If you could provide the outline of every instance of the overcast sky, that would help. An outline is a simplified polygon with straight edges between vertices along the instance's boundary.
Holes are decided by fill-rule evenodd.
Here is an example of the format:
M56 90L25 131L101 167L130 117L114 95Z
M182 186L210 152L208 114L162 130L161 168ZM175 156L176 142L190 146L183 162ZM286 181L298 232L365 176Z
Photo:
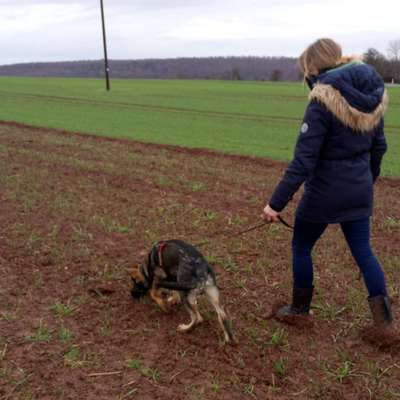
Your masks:
M319 37L332 37L341 43L346 54L360 54L370 47L375 47L385 54L389 40L400 39L400 0L382 0L378 1L360 0L104 0L107 30L109 57L115 59L163 58L189 56L244 55L273 56L296 56L312 41ZM0 64L37 61L100 59L103 55L102 50L99 0L0 0Z

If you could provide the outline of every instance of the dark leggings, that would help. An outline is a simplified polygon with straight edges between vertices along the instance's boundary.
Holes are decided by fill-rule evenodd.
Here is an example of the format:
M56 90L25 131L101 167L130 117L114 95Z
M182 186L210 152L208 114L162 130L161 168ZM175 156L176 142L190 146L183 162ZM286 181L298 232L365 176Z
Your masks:
M340 225L353 256L361 271L370 297L381 295L386 295L385 277L381 267L370 246L370 231L369 218L340 223ZM313 268L311 254L313 247L325 230L328 224L324 223L311 223L297 218L295 222L294 232L292 244L294 285L299 288L309 288L313 286Z

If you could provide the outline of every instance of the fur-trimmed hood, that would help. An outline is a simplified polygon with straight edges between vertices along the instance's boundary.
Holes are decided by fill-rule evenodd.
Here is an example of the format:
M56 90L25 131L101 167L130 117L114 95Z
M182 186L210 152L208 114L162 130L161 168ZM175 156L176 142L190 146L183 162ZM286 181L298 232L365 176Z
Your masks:
M344 124L357 132L366 132L370 131L377 126L383 117L388 105L388 96L382 79L372 67L359 61L355 61L340 66L322 73L313 79L310 83L312 89L309 98L325 105L327 109L331 112Z

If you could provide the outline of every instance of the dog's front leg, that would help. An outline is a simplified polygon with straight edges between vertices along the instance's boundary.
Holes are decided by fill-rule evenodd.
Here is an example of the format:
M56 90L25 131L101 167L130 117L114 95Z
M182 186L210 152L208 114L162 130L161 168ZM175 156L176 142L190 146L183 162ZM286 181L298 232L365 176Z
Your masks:
M165 303L160 289L155 286L153 286L150 291L150 296L153 301L155 301L164 312L169 312L169 309Z
M177 305L181 303L181 296L179 292L177 291L172 291L172 294L168 297L167 302L169 306L173 306Z

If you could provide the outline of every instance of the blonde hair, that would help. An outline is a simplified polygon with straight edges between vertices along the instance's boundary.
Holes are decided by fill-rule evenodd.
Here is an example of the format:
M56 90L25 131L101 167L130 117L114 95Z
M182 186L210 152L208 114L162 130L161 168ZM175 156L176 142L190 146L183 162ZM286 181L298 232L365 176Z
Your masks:
M300 56L298 62L299 67L305 77L312 75L318 74L321 70L334 67L342 62L342 51L341 46L332 39L322 38L309 45L305 51Z

